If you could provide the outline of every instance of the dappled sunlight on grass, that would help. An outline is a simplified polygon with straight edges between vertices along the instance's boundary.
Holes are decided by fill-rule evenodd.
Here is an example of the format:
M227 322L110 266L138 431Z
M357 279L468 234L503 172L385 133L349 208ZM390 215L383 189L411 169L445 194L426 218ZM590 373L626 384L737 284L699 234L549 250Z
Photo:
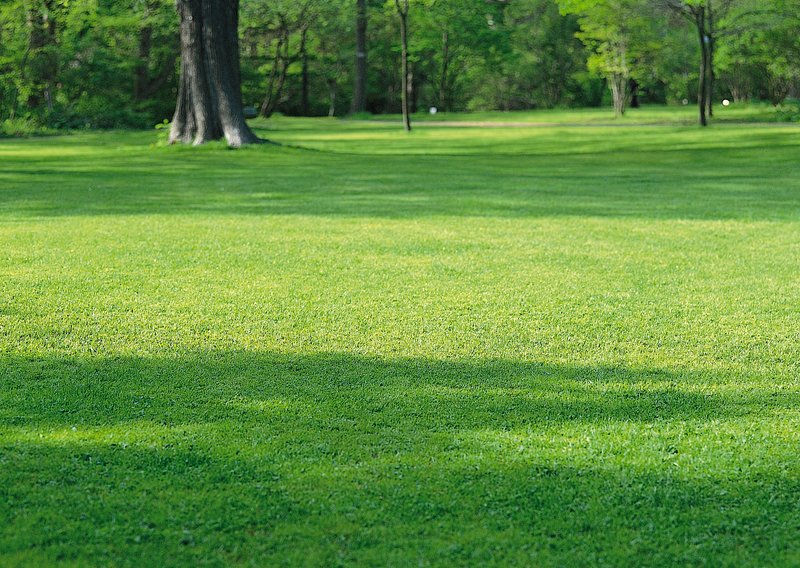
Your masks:
M627 151L636 153L657 152L711 151L728 149L749 150L763 148L765 143L789 146L797 148L800 144L797 140L798 127L793 125L762 127L720 127L709 130L689 129L682 127L654 127L642 126L620 130L594 126L572 127L485 128L475 127L464 129L421 127L409 135L398 138L398 134L394 129L350 131L346 123L328 132L288 131L273 134L274 139L300 147L352 154L385 155L514 155L543 156L562 155L569 156ZM645 157L649 162L654 157Z
M262 133L286 145L240 149L153 148L154 133L89 133L0 143L0 564L239 565L256 558L263 564L322 565L791 565L796 558L800 485L800 311L800 172L796 126L721 126L705 131L677 126L461 128L422 125L409 137L388 124L280 118L259 124Z
M411 543L394 550L401 555L418 546L430 558L461 558L443 543L459 542L477 555L489 555L496 538L525 543L538 555L582 558L575 546L605 546L622 538L639 543L617 549L616 555L647 554L656 559L690 561L721 554L759 534L759 547L749 546L754 559L780 558L790 534L799 481L796 460L797 394L751 398L737 405L737 393L717 394L714 375L658 370L570 368L523 362L454 362L419 360L381 360L333 353L321 356L250 353L188 353L177 359L50 360L45 369L5 358L0 363L24 389L12 406L17 414L3 430L4 457L17 465L5 474L5 498L22 512L34 506L58 507L66 522L47 544L54 551L79 532L85 534L85 550L103 555L106 541L129 542L145 560L170 551L186 560L203 550L219 561L232 558L215 526L222 519L241 541L270 557L294 558L293 549L309 546L315 562L326 562L340 547L318 542L320 535L338 535L347 541L352 560L371 562L390 533ZM670 547L678 536L705 535L690 546ZM769 409L789 411L790 421L778 424ZM64 372L85 381L78 389L63 381ZM511 547L494 559L510 561L518 556ZM37 493L26 494L27 479L36 479ZM742 530L729 533L730 519L737 518ZM87 522L104 527L100 532L87 531Z
M522 129L423 129L409 137L387 127L350 132L350 124L324 122L318 130L294 129L291 122L280 122L286 127L273 133L276 140L298 147L260 147L232 152L221 147L192 152L186 148L151 148L146 134L108 134L103 144L96 144L97 134L19 141L0 141L0 152L9 149L0 172L0 215L18 215L215 214L376 216L402 218L442 215L524 217L577 215L623 217L792 219L797 217L798 165L796 158L800 145L797 127L722 127L706 131L678 127L617 129L591 127Z

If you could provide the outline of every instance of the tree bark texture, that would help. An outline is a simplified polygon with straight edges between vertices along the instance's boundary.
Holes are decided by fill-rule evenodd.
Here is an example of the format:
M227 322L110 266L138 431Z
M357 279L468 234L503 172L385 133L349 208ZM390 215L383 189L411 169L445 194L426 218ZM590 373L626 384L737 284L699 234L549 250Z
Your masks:
M628 86L629 78L621 73L613 73L608 77L609 86L612 92L612 97L615 116L619 117L624 115L627 106L628 92Z
M367 5L366 0L357 0L356 33L356 50L354 91L351 112L366 112L367 69L367 28L368 24Z
M245 122L241 94L241 85L238 38L238 0L175 0L180 17L181 57L181 72L178 99L170 133L170 142L200 144L225 137L230 146L234 147L261 142Z

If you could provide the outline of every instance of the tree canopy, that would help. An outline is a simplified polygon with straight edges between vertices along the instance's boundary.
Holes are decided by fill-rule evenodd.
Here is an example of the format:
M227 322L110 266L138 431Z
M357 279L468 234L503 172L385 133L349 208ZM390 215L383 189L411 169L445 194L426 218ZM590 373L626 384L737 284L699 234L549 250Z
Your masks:
M713 100L767 100L777 104L800 93L800 0L410 0L408 14L408 108L411 113L434 106L443 110L520 109L613 104L619 114L633 101L660 103L699 102L706 113L713 113ZM146 126L172 117L179 85L180 35L174 0L8 0L0 6L0 120L21 119L55 127L95 127ZM267 116L277 112L293 115L340 115L363 110L374 113L400 113L404 82L399 24L394 0L241 0L239 34L243 104ZM359 53L365 64L358 81Z

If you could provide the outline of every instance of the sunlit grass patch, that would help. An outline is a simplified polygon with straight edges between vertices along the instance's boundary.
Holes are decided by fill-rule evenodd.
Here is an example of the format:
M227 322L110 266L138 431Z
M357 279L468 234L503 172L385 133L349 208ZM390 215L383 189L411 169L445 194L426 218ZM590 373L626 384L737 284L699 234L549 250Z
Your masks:
M280 118L259 130L283 145L240 150L153 147L153 133L106 133L0 142L0 564L148 565L225 564L398 565L793 565L798 555L800 452L800 311L800 173L797 128L727 125L706 131L678 126L482 128L421 127L409 137L391 125Z

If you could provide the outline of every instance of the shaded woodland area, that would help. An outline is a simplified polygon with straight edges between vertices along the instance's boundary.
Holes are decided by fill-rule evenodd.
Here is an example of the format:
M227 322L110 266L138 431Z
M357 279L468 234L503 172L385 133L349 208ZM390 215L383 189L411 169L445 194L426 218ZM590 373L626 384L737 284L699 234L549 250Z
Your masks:
M800 2L793 0L412 0L406 2L366 0L241 0L238 23L243 104L259 115L339 116L354 113L399 113L404 99L411 114L434 106L443 111L502 110L613 105L619 115L630 105L645 103L700 104L702 120L713 111L713 101L727 98L736 101L763 100L778 104L798 95L800 78ZM180 71L180 32L175 0L10 0L0 7L0 118L56 128L148 127L173 116L178 95ZM400 32L407 19L408 50L404 59Z

